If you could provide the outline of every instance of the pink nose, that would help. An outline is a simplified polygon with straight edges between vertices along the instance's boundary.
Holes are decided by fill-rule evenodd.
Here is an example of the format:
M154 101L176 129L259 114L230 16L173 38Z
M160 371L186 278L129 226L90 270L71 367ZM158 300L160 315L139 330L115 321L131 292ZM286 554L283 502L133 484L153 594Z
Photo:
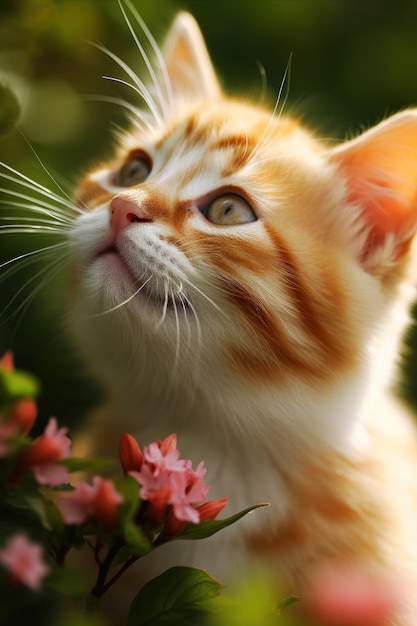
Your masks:
M116 234L132 223L137 222L147 222L151 221L146 215L138 204L131 200L120 196L116 196L112 200L110 204L111 217L110 220L110 226L114 233Z

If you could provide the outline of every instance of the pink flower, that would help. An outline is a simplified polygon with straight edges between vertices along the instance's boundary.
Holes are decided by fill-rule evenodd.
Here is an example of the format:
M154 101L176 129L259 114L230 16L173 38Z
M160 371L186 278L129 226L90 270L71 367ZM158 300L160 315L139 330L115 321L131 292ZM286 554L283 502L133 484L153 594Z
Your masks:
M141 486L140 497L144 500L149 501L149 517L153 523L161 523L166 515L168 507L172 507L173 513L178 521L197 523L201 520L196 506L202 504L207 495L209 488L204 484L203 477L207 472L202 461L194 471L190 460L180 459L180 454L176 447L177 440L175 435L171 435L165 439L152 443L144 448L143 461L139 471L131 471L130 473Z
M209 489L204 483L201 477L190 469L187 473L174 473L170 476L171 496L170 502L173 506L173 510L175 515L178 520L191 522L196 524L200 522L200 517L195 505L202 504L208 493Z
M42 554L42 546L36 543L29 541L24 534L19 533L10 537L4 547L0 551L0 562L10 573L13 579L25 584L26 586L35 591L41 588L43 579L49 574L50 569L43 559Z
M320 569L312 580L307 601L308 615L314 618L322 626L385 626L390 623L398 604L399 595L397 586L393 586L389 580L359 571L352 568L335 568Z
M23 454L20 460L19 467L20 471L32 470L37 481L42 485L57 486L68 482L69 478L68 469L56 462L69 457L71 449L71 441L67 435L67 428L58 428L57 422L55 418L51 418L43 434L34 440L30 446Z
M92 480L92 485L84 482L79 483L75 489L69 494L58 501L58 505L63 515L65 523L72 524L81 525L89 521L99 524L107 529L111 529L116 525L118 517L117 507L123 500L122 496L117 492L112 481L104 479L100 476L94 476Z

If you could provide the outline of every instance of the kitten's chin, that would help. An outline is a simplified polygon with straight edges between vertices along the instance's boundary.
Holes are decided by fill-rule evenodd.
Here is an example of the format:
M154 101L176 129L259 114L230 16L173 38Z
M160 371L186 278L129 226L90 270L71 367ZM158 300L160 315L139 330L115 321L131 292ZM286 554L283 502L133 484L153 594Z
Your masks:
M95 282L100 284L106 307L115 308L129 305L140 306L141 311L148 311L151 317L166 318L173 314L177 320L179 314L186 313L189 309L188 300L181 296L177 296L173 291L159 292L145 274L141 277L137 277L115 247L111 247L98 255L92 264L92 268L95 276Z
M98 255L93 264L98 264L103 277L103 281L115 281L124 283L128 286L138 289L140 283L135 276L127 264L120 255L115 247L111 247Z

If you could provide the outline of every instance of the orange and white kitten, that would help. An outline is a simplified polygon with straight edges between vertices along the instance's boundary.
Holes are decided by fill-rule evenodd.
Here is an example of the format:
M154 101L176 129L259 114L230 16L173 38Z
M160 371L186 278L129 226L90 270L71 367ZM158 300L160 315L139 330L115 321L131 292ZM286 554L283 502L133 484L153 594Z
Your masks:
M259 501L272 504L204 542L176 542L146 557L114 591L115 597L132 594L138 583L175 564L193 564L226 581L252 565L264 562L293 592L302 595L313 573L325 565L345 566L396 579L403 595L394 625L415 626L417 615L417 441L411 418L390 393L401 337L414 293L411 274L413 238L417 229L417 109L397 114L353 140L331 148L315 138L296 121L223 94L196 23L189 14L179 14L157 59L152 85L146 88L132 72L130 77L146 100L147 111L137 111L130 131L123 135L112 160L87 174L78 191L77 205L88 208L76 221L70 237L75 269L72 276L73 314L81 349L113 398L113 409L96 419L91 432L95 453L115 455L119 434L130 431L142 445L176 431L182 456L206 462L212 498L229 497L228 515Z

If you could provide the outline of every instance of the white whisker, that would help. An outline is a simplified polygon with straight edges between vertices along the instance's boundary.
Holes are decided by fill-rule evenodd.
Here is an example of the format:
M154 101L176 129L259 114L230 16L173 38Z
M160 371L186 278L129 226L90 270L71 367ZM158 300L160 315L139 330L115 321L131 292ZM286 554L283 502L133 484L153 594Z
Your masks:
M26 137L26 136L22 134L25 141L34 155L40 165L49 178L50 178L61 193L63 198L67 198L72 205L72 199L69 195L58 182L57 180L43 162L30 142Z
M66 234L66 232L61 228L54 227L50 226L46 226L34 224L30 226L26 225L11 224L7 225L0 225L0 234L40 234L38 233L47 234Z
M130 103L123 99L115 97L109 96L95 95L97 96L85 96L82 100L89 101L93 101L109 103L125 109L129 112L133 114L132 122L140 131L146 128L149 130L153 130L152 126L146 118L142 111ZM124 135L126 131L122 128L122 134Z
M11 265L5 270L1 272L0 277L0 282L21 271L22 267L26 268L31 265L35 264L39 262L39 257L49 256L50 252L49 248L45 250L36 257L35 256L29 257L22 259L20 263L16 265Z
M111 58L119 67L125 71L127 75L131 78L138 89L143 99L154 118L158 126L162 126L163 122L160 114L155 105L154 101L145 85L127 64L115 54L100 44L92 44L94 45L105 54Z
M260 148L265 148L266 141L269 130L274 119L279 105L281 105L278 117L279 120L282 115L283 111L288 98L289 90L289 81L290 71L292 59L292 54L291 54L287 63L275 103L275 105L269 121L258 141L256 149L254 150L254 154L258 152ZM283 100L282 105L281 103L281 99L285 85L287 85L287 90Z
M247 164L245 165L245 169L248 168L256 166L269 161L274 161L285 160L295 155L289 153L287 153L289 154L273 156L262 159L256 160L252 160L252 156L251 158Z
M162 315L158 322L156 326L156 330L158 330L165 320L167 311L169 296L168 282L165 282L164 285L165 294L164 299Z
M43 248L35 250L25 253L19 255L0 264L0 269L6 266L31 256L37 255L41 255L43 252L48 251L55 249L59 247L64 247L68 246L68 241L63 241L65 242L61 242L54 244L52 244Z
M121 308L129 303L133 299L137 296L137 295L147 284L152 278L152 274L137 290L126 299L113 307L97 314L90 315L91 318L100 317L111 313Z
M118 2L119 6L129 30L136 45L144 61L159 101L161 115L166 117L166 107L163 95L161 90L160 85L154 70L150 61L138 37L135 32L123 6L120 0ZM132 10L132 6L128 7Z
M166 96L164 99L162 95L162 101L165 106L165 111L173 111L173 100L174 102L172 87L164 57L155 39L142 18L136 9L129 0L124 0L125 3L129 8L136 21L145 35L153 51L162 75L163 83L165 88Z
M180 351L180 328L179 319L176 301L175 297L172 290L170 296L172 301L175 319L176 327L176 337L175 352L175 356L173 372L174 373L176 368L178 367Z
M200 322L197 313L193 304L189 297L184 294L184 297L186 301L187 305L191 310L193 314L195 321L197 329L197 341L198 345L200 345L202 336Z
M0 161L0 166L16 175L18 178L0 172L0 177L15 183L21 186L28 188L33 192L38 193L68 208L72 211L76 211L82 215L83 211L73 203L61 197L47 188L15 169ZM8 193L12 193L9 189Z
M0 200L0 205L8 206L12 206L30 211L38 214L45 215L49 218L49 223L61 224L67 226L72 226L74 221L72 217L65 213L60 213L62 212L55 213L52 204L50 209L42 202L37 203L29 202L31 203L26 203L9 200ZM16 197L16 194L10 194ZM23 194L17 194L21 197ZM30 200L30 197L26 197ZM32 219L31 217L26 219ZM40 219L39 217L34 219Z
M47 265L42 268L33 276L24 283L15 293L1 312L1 317L3 317L6 312L19 296L22 293L35 281L38 281L40 277L46 273L48 273L47 277L40 281L24 300L14 310L10 317L17 315L21 310L25 311L27 307L35 297L51 280L56 274L60 272L67 262L67 259L63 259L59 263L54 264L54 268L51 272L51 265Z
M222 313L224 313L223 312L219 306L210 298L202 291L192 283L189 279L185 278L184 277L185 282L189 285L196 291L204 298L217 310Z
M183 312L185 321L187 327L188 343L190 344L192 337L191 327L188 319L187 312L187 307L186 305L187 299L185 295L182 290L182 285L181 283L179 290L178 296L177 296L180 302Z

